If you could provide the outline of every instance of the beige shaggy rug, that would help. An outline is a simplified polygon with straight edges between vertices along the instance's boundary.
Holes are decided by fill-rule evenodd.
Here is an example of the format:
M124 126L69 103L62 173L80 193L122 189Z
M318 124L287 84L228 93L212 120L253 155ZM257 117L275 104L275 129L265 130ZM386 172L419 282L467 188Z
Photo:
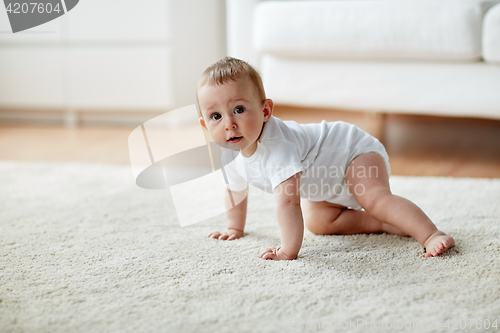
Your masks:
M454 236L457 246L438 258L423 259L424 249L415 240L388 234L344 236L319 236L306 232L299 259L287 262L264 261L257 256L266 247L279 245L279 230L275 219L272 195L251 191L246 236L231 243L204 238L208 232L224 227L223 216L184 229L177 225L172 202L165 190L146 190L134 186L131 167L108 165L0 162L0 332L345 332L386 331L445 332L454 331L500 330L500 179L472 179L391 177L393 192L411 199L420 206L442 230Z

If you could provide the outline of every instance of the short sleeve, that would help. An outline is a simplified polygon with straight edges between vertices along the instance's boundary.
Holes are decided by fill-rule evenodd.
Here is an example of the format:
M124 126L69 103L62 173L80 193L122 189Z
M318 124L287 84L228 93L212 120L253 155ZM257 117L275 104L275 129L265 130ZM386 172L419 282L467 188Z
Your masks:
M264 155L263 160L265 171L271 183L273 190L284 181L296 174L304 171L301 161L298 148L292 143L283 139L274 139L272 140L267 140L264 145Z

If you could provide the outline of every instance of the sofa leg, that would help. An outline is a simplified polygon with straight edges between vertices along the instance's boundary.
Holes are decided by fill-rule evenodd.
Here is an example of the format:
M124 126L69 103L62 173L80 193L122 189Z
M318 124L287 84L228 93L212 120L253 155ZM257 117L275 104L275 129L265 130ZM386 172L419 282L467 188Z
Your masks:
M369 121L371 129L370 134L377 138L377 139L383 143L384 143L385 138L386 122L386 114L383 112L377 111L373 112L366 112L366 115Z

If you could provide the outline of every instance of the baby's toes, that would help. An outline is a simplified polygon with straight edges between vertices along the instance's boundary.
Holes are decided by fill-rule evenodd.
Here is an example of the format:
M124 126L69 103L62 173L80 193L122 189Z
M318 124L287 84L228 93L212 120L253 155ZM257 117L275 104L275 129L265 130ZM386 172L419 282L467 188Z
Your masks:
M446 246L444 242L439 242L438 245L436 252L440 253L439 254L445 251L446 250Z
M444 251L445 247L446 246L442 243L439 243L438 248L436 252L438 253L442 253Z
M431 257L435 257L435 256L439 255L439 248L434 246L430 246L426 248L426 253L425 257L427 258Z
M446 240L446 244L445 245L447 249L454 247L455 243L454 239L451 237L450 237Z

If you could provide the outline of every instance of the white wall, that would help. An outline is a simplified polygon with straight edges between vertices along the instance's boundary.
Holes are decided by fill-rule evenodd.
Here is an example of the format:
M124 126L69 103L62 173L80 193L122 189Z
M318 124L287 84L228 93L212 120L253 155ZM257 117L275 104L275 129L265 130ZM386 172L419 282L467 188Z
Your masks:
M205 68L225 55L225 0L149 0L145 1L127 0L81 0L75 8L62 17L24 32L12 34L4 6L0 6L0 108L61 109L74 111L93 110L166 111L194 103L194 92L198 77Z

